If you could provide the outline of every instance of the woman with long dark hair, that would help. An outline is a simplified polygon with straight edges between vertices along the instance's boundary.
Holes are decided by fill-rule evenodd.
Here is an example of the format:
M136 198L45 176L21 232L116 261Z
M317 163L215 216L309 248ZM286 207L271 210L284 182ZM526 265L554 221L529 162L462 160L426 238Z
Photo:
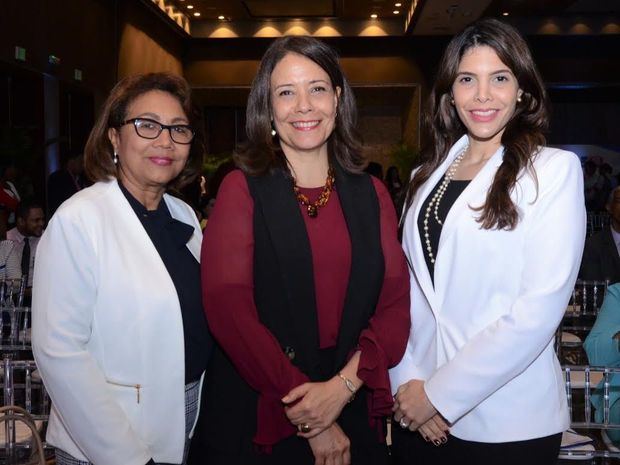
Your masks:
M554 333L563 315L577 275L585 234L585 218L581 167L575 154L544 146L548 117L546 91L524 40L513 27L491 18L476 22L452 39L441 61L424 122L428 144L422 164L412 175L404 219L404 248L413 269L411 300L412 333L403 361L390 373L395 396L394 454L397 464L415 463L536 464L555 464L563 431L569 423L560 367L554 351Z
M249 96L247 112L248 144L235 155L240 169L229 174L221 185L213 212L206 227L203 251L203 294L207 319L221 349L216 350L207 371L204 423L200 438L207 449L203 461L211 465L296 464L378 465L388 463L383 424L391 412L392 400L387 369L400 361L409 331L409 280L404 256L397 240L395 212L389 194L381 182L363 173L364 162L355 130L356 109L353 95L332 48L311 37L286 37L275 41L265 53Z

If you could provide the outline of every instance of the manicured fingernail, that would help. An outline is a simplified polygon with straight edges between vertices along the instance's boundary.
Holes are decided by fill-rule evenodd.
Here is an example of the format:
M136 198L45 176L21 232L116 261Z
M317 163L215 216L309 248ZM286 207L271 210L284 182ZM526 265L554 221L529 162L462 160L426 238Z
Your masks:
M423 436L425 441L428 442L430 440L428 436L424 435L426 436Z
M442 437L441 439L441 443L444 444L447 442L447 437Z
M433 440L433 444L436 446L437 446L441 445L441 441L437 439L435 440Z

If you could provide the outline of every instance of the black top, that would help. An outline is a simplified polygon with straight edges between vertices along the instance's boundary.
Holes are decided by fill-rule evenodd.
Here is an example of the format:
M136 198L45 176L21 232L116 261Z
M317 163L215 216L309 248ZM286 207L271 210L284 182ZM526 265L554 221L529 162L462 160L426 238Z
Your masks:
M156 210L149 211L119 182L121 190L144 227L160 256L174 284L179 300L182 315L184 334L185 356L185 384L198 380L206 367L213 343L207 327L202 305L202 300L200 274L200 265L186 245L194 232L194 228L172 217L165 202L161 200Z
M608 226L590 237L586 240L579 276L580 279L589 280L609 280L611 284L620 282L620 256L611 230L612 226Z
M446 190L439 204L438 213L439 220L445 224L445 220L452 206L471 181L469 180L452 180L448 185ZM426 199L423 204L418 217L418 227L424 256L431 278L434 284L434 265L430 260L424 234L424 219L428 206L439 187L443 181L445 176L442 177ZM433 257L437 260L437 255L438 247L442 230L442 225L438 223L434 216L434 207L430 213L428 221L428 231Z
M257 177L247 176L248 186L254 202L254 279L255 301L259 317L284 348L294 348L296 355L292 362L313 381L323 380L325 375L317 371L320 364L319 339L312 251L306 225L293 191L291 179L284 172L275 172L270 175ZM338 164L334 168L338 195L351 243L351 266L336 347L335 369L342 367L358 342L359 335L375 312L384 279L385 264L381 242L379 203L374 185L369 175L355 175L345 172Z

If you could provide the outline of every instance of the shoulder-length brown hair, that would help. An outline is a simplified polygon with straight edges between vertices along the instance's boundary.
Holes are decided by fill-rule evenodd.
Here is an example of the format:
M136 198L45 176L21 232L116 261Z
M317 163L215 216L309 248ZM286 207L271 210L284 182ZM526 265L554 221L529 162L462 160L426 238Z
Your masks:
M178 190L192 181L200 171L202 163L204 150L203 133L200 115L192 103L191 90L186 80L176 75L169 73L152 73L141 75L135 75L123 79L116 84L105 102L86 143L84 155L84 167L87 175L93 182L104 181L118 177L117 168L113 161L114 150L108 136L108 129L117 128L127 119L127 109L136 98L150 91L157 90L169 93L178 100L196 134L191 144L189 156L186 165L179 175L169 184L168 189Z
M252 175L263 174L277 167L287 169L286 159L281 149L277 136L271 136L271 75L276 65L289 53L299 54L318 64L328 75L334 89L338 86L341 90L337 108L335 127L328 140L328 152L347 172L360 173L366 164L362 153L360 139L356 129L357 119L357 110L354 96L340 65L335 50L323 42L308 36L287 36L274 41L263 56L258 72L253 81L247 104L246 123L246 131L248 139L234 154L235 163L246 173Z
M514 229L519 221L518 209L509 196L524 168L529 170L535 178L533 160L541 146L545 144L544 133L548 126L548 106L545 88L525 41L515 28L495 19L483 19L474 23L452 39L443 55L423 120L423 132L426 147L423 151L422 164L410 182L407 194L406 208L410 207L414 196L420 187L446 158L450 148L467 131L451 102L451 90L457 74L459 64L465 52L474 47L481 46L490 46L516 77L519 87L523 92L512 117L506 127L501 139L504 149L503 161L495 176L483 206L474 209L481 212L478 220L484 229Z

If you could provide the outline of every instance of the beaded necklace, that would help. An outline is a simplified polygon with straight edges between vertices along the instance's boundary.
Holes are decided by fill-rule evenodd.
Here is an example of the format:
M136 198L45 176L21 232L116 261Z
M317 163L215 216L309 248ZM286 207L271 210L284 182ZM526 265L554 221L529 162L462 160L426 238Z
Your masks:
M325 185L321 193L316 201L311 203L306 195L300 192L299 188L296 184L293 186L294 192L299 203L307 208L306 210L309 217L314 218L318 216L318 210L326 205L329 199L335 183L335 179L333 170L330 166Z
M432 250L428 224L432 212L436 222L443 227L443 222L440 220L438 212L440 203L446 191L448 186L453 179L457 169L464 157L469 145L467 144L454 160L445 175L439 187L433 196L426 209L423 222L424 236L427 254L432 264L435 264L435 257Z

